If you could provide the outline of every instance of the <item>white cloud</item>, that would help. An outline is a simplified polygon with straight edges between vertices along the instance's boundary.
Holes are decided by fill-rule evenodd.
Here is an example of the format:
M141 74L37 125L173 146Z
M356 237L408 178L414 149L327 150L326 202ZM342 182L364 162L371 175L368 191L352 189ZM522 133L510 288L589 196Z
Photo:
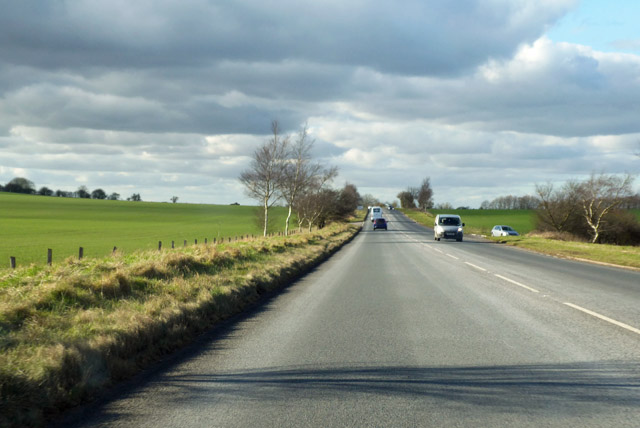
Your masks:
M252 151L268 137L271 120L278 120L285 132L295 132L305 121L315 142L314 151L320 161L341 167L337 184L347 181L390 200L407 185L417 185L424 176L431 176L437 200L466 205L503 194L528 193L536 182L588 174L594 170L620 172L637 170L637 157L631 156L640 141L640 56L598 51L589 46L552 42L543 34L578 2L571 0L462 0L455 2L411 0L398 7L387 2L319 2L287 0L273 4L248 0L213 2L202 0L178 1L103 2L94 0L61 3L27 0L5 6L0 22L0 183L20 173L40 185L69 190L79 182L123 194L135 190L162 201L175 194L184 202L248 202L236 178L248 166Z

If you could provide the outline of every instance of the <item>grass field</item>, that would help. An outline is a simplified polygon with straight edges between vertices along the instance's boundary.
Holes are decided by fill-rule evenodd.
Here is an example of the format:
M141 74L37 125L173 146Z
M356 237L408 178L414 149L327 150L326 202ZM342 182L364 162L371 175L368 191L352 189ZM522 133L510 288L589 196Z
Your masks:
M496 225L508 225L512 227L521 234L526 234L535 229L535 219L536 215L534 210L430 210L434 215L447 213L460 215L466 226L464 230L468 233L474 233L478 234L489 235L492 228Z
M182 346L221 320L237 313L269 291L281 288L311 269L355 236L362 227L358 224L332 224L320 230L285 237L278 236L212 245L196 245L160 252L152 250L81 260L72 259L50 266L34 266L0 271L0 427L42 426L48 416L92 397L98 391L114 382L128 377L170 352Z
M473 233L488 236L492 227L498 224L510 225L522 235L515 237L490 238L497 242L504 242L509 245L515 246L559 257L574 258L640 269L640 247L620 246L601 244L592 244L581 242L565 241L539 236L525 236L535 228L535 211L531 210L431 210L430 214L414 210L401 209L410 218L421 224L432 227L435 215L442 213L459 214L465 224L465 234ZM636 215L640 218L640 210L632 210Z
M170 247L173 240L176 246L183 246L185 239L190 244L203 241L250 234L258 235L263 233L256 220L257 207L241 206L113 201L24 195L0 192L0 269L9 267L9 256L15 257L19 267L33 263L46 264L48 248L52 249L54 263L72 256L78 257L79 247L83 247L85 257L100 257L111 253L114 246L124 252L156 248L161 240L164 247ZM279 207L272 210L272 229L276 231L284 230L285 209Z

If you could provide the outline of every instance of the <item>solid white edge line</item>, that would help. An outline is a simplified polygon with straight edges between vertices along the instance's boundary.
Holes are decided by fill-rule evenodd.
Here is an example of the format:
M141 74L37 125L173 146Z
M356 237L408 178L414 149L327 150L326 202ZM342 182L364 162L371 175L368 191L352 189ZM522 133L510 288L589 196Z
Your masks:
M568 302L566 302L563 304L583 312L597 318L628 330L637 334L640 334L640 329L638 329L626 324L607 317L605 316L579 306Z
M447 253L446 255L451 258L456 259L454 260L459 260L459 258L453 255Z
M487 270L481 267L468 262L463 262L466 264L472 267L482 271L486 272Z
M539 291L531 287L525 285L513 280L498 274L495 274L495 276L513 284L519 286L528 290L535 293L539 293Z

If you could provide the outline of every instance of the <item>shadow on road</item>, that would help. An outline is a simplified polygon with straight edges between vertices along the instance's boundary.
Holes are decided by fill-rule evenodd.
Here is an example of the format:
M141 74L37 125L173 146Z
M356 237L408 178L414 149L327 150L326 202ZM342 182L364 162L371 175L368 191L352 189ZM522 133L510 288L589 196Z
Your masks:
M611 413L617 408L640 409L640 364L636 362L593 362L587 363L468 367L353 366L316 367L312 366L280 367L261 370L248 370L207 374L161 375L147 385L155 387L154 406L162 407L165 400L167 406L183 403L204 402L226 404L242 402L265 405L280 403L291 403L297 400L320 400L366 399L372 396L401 398L409 401L426 399L445 405L464 405L483 408L487 411L512 414L547 415L551 408L556 416L580 414L583 418L603 412ZM101 411L100 421L116 420L120 416L116 409Z

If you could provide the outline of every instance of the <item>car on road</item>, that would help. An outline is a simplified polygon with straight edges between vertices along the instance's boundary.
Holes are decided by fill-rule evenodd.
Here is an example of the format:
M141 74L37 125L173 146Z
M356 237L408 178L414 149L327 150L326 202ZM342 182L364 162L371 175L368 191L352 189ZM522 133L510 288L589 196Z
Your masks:
M376 219L381 218L382 218L382 208L378 206L373 206L371 209L371 221L374 222L375 222Z
M492 228L491 232L491 236L495 237L506 236L519 236L519 233L515 230L509 226L505 225L496 225Z
M387 229L387 223L385 219L383 218L377 218L373 223L373 230L380 229L388 230Z
M461 220L460 215L450 214L438 214L435 219L434 228L434 239L439 241L443 238L448 239L456 239L456 241L463 241L463 228L465 225Z

